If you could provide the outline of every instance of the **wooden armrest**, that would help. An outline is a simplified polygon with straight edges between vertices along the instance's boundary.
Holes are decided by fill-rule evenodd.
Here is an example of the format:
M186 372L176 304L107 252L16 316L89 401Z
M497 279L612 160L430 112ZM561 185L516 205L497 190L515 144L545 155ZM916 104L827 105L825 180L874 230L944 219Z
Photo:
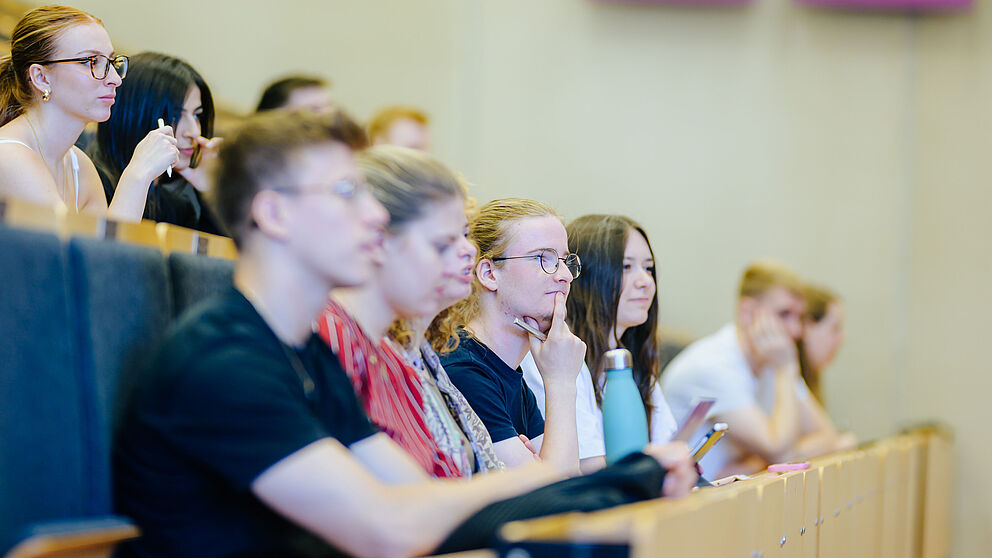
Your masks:
M30 529L27 536L6 554L6 558L86 558L109 557L117 543L139 536L139 529L127 519L116 517L103 518L77 521L63 521L38 524Z

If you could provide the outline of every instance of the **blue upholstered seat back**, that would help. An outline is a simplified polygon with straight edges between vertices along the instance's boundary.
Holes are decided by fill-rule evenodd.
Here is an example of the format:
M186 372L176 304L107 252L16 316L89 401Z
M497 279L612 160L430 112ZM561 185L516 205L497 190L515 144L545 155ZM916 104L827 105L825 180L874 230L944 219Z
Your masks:
M83 238L73 238L68 245L67 261L69 273L72 310L76 318L75 332L80 349L79 372L84 391L84 411L87 415L89 452L90 494L87 501L87 514L106 514L111 512L110 487L110 459L113 431L122 410L121 403L139 371L167 328L172 316L170 284L164 259L158 250L134 245Z
M175 252L170 254L168 258L170 275L172 283L173 303L174 311L176 316L202 300L219 293L232 284L234 261Z
M17 539L26 526L34 522L84 515L87 507L86 425L81 384L76 368L77 346L71 334L73 318L67 296L63 246L55 236L18 230L0 226L0 390L0 553L5 552Z
M167 263L158 250L129 244L79 237L64 243L54 236L0 226L0 486L0 556L6 552L29 531L44 523L106 516L112 512L111 451L115 427L132 384L176 313L231 285L234 262L185 254L171 254Z

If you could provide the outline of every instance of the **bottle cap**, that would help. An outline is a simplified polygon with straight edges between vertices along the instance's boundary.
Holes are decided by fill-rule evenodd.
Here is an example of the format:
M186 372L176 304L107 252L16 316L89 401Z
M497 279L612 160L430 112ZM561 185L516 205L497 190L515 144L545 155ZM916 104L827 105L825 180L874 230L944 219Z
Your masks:
M628 350L621 348L610 350L604 354L604 370L611 370L630 369L632 366L632 358L631 354Z

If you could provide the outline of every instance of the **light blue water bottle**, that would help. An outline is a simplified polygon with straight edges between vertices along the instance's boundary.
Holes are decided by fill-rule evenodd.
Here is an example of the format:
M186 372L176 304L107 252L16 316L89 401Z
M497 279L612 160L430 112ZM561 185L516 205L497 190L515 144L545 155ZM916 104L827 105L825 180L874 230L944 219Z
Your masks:
M625 349L612 349L604 354L606 376L606 380L602 402L604 433L607 465L613 463L634 452L640 451L648 442L648 433L646 413L641 397L632 375L632 358L630 352Z

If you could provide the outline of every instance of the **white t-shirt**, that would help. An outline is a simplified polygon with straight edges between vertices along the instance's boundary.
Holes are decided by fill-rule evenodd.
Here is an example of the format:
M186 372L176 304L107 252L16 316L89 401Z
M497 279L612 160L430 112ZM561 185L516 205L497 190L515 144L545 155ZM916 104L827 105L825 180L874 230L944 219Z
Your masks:
M587 366L584 362L576 380L576 423L578 439L579 459L605 455L602 412L596 401L591 375ZM670 441L677 429L677 425L659 384L655 383L651 399L654 409L651 419L650 441L654 443L664 443ZM532 355L528 352L520 366L526 383L535 394L542 416L546 415L545 393L543 381Z
M740 346L735 324L727 324L717 332L690 345L677 356L666 368L660 379L674 414L684 420L701 398L712 398L716 400L708 415L707 423L690 439L690 446L711 428L714 416L755 405L771 417L775 403L775 370L768 368L758 375L753 374ZM699 462L708 478L713 479L727 464L745 457L744 452L728 439L723 439ZM800 376L797 381L796 392L800 400L805 400L809 395L808 388Z

